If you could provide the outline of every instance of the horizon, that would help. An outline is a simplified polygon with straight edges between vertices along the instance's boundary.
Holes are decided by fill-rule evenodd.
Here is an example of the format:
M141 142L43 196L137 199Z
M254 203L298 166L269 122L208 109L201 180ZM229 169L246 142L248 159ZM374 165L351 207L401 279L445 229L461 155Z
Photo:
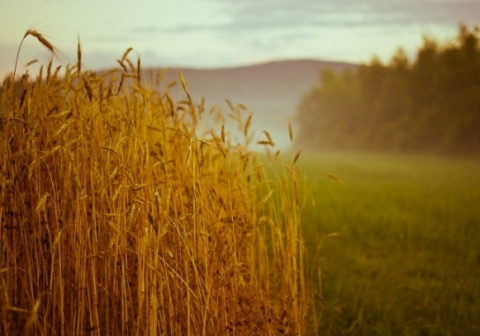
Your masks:
M386 62L402 47L411 58L421 45L425 34L442 42L455 39L460 24L474 26L480 22L480 3L472 0L419 1L413 0L366 1L359 4L351 0L314 2L309 0L302 0L293 4L282 0L270 0L262 2L247 0L240 2L212 0L187 0L181 3L170 0L159 3L148 0L133 3L108 0L78 3L66 0L24 1L1 2L0 12L8 14L0 23L0 78L13 71L18 46L27 29L36 29L61 51L61 59L55 60L56 66L76 63L77 35L82 45L84 68L93 70L116 67L116 60L131 46L141 59L144 67L207 69L240 67L284 60L315 60L356 64L367 63L375 56ZM49 61L50 54L32 38L27 38L23 44L18 63L20 73L25 70L25 64L37 58L41 64Z

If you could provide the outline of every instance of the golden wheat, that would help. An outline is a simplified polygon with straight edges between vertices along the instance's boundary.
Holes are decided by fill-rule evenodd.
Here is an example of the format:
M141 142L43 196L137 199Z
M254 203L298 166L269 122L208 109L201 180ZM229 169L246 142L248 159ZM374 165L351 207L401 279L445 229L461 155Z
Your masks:
M78 42L77 43L77 72L78 76L80 76L82 69L82 52L80 40L79 34L77 37Z
M290 142L293 142L293 130L292 125L290 121L288 121L288 130L289 138Z
M234 144L224 117L219 112L218 123L202 133L197 126L205 105L193 102L183 75L178 79L186 97L176 102L166 89L142 87L140 61L135 64L128 59L130 48L119 58L119 70L101 74L82 71L81 46L77 45L77 67L66 66L63 79L49 62L45 81L40 75L33 86L25 74L14 102L10 105L15 78L7 78L0 105L10 108L0 131L0 275L0 334L76 334L221 335L225 334L248 335L306 334L305 318L309 300L304 276L300 228L300 191L298 174L292 166L279 180L267 172L268 164L250 148ZM252 113L244 123L240 113L247 107L228 103L245 136L252 122ZM51 51L55 50L37 31L29 30L25 36L34 36ZM272 136L265 130L265 145L274 146Z
M52 54L54 54L56 53L56 49L41 33L34 29L31 29L27 30L22 40L29 36L29 35L34 37L38 39L38 41L48 49L49 49Z
M20 51L24 40L29 36L35 37L41 44L51 52L53 56L58 56L59 53L52 43L49 42L41 33L34 29L28 29L24 35L21 41L18 49L17 52L13 76L15 78L18 60Z

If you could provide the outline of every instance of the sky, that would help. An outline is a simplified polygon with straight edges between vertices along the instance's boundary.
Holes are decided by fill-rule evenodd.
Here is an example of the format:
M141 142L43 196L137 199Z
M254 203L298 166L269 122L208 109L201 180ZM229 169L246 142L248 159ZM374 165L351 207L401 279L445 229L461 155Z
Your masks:
M116 61L128 47L133 47L145 65L156 66L208 68L237 66L284 59L312 59L366 63L375 55L387 62L400 46L411 56L421 46L424 34L437 38L441 42L455 38L460 22L471 26L480 24L480 0L218 0L0 0L0 78L13 71L18 46L27 29L36 29L49 39L61 53L56 61L64 65L75 62L77 38L81 41L84 67L93 69L116 66ZM24 41L18 62L19 70L23 72L25 64L34 59L49 60L49 53L31 36Z

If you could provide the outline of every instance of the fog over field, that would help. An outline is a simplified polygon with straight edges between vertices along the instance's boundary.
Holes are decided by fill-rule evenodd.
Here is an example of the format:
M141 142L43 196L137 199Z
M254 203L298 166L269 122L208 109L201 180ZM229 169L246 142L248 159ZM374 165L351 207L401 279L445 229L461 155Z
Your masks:
M185 77L190 93L195 101L200 102L204 97L207 112L216 104L227 115L230 111L227 100L234 104L243 104L248 110L243 114L246 119L249 112L254 112L251 129L255 132L255 139L261 137L262 130L267 130L272 136L278 149L290 149L290 142L288 132L289 121L295 129L296 123L296 111L297 105L302 95L319 82L321 72L327 69L341 71L355 66L353 64L310 60L299 60L295 61L285 61L271 62L249 66L241 67L217 69L168 69L162 85L167 85L173 81L178 80L178 73L181 72ZM173 93L181 96L183 93L180 84L171 89ZM145 74L162 72L162 69L155 68L148 70L144 70ZM233 126L231 131L235 131L235 123L229 123Z

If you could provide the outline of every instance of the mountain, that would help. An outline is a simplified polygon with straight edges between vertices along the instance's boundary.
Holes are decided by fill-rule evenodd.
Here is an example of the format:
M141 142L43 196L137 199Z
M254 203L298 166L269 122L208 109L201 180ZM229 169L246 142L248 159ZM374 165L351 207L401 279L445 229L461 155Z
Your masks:
M308 91L312 86L319 83L321 72L327 69L342 71L356 66L346 63L311 60L285 60L232 68L208 69L196 69L190 68L170 69L162 82L167 83L177 80L179 70L185 78L190 94L196 102L205 97L207 108L218 104L224 111L228 112L228 108L225 103L226 99L230 100L233 104L241 103L251 110L255 112L253 120L253 128L257 134L265 129L271 133L278 144L282 147L288 146L288 136L287 127L289 118L293 123L297 105L302 95ZM166 69L144 69L145 75Z

